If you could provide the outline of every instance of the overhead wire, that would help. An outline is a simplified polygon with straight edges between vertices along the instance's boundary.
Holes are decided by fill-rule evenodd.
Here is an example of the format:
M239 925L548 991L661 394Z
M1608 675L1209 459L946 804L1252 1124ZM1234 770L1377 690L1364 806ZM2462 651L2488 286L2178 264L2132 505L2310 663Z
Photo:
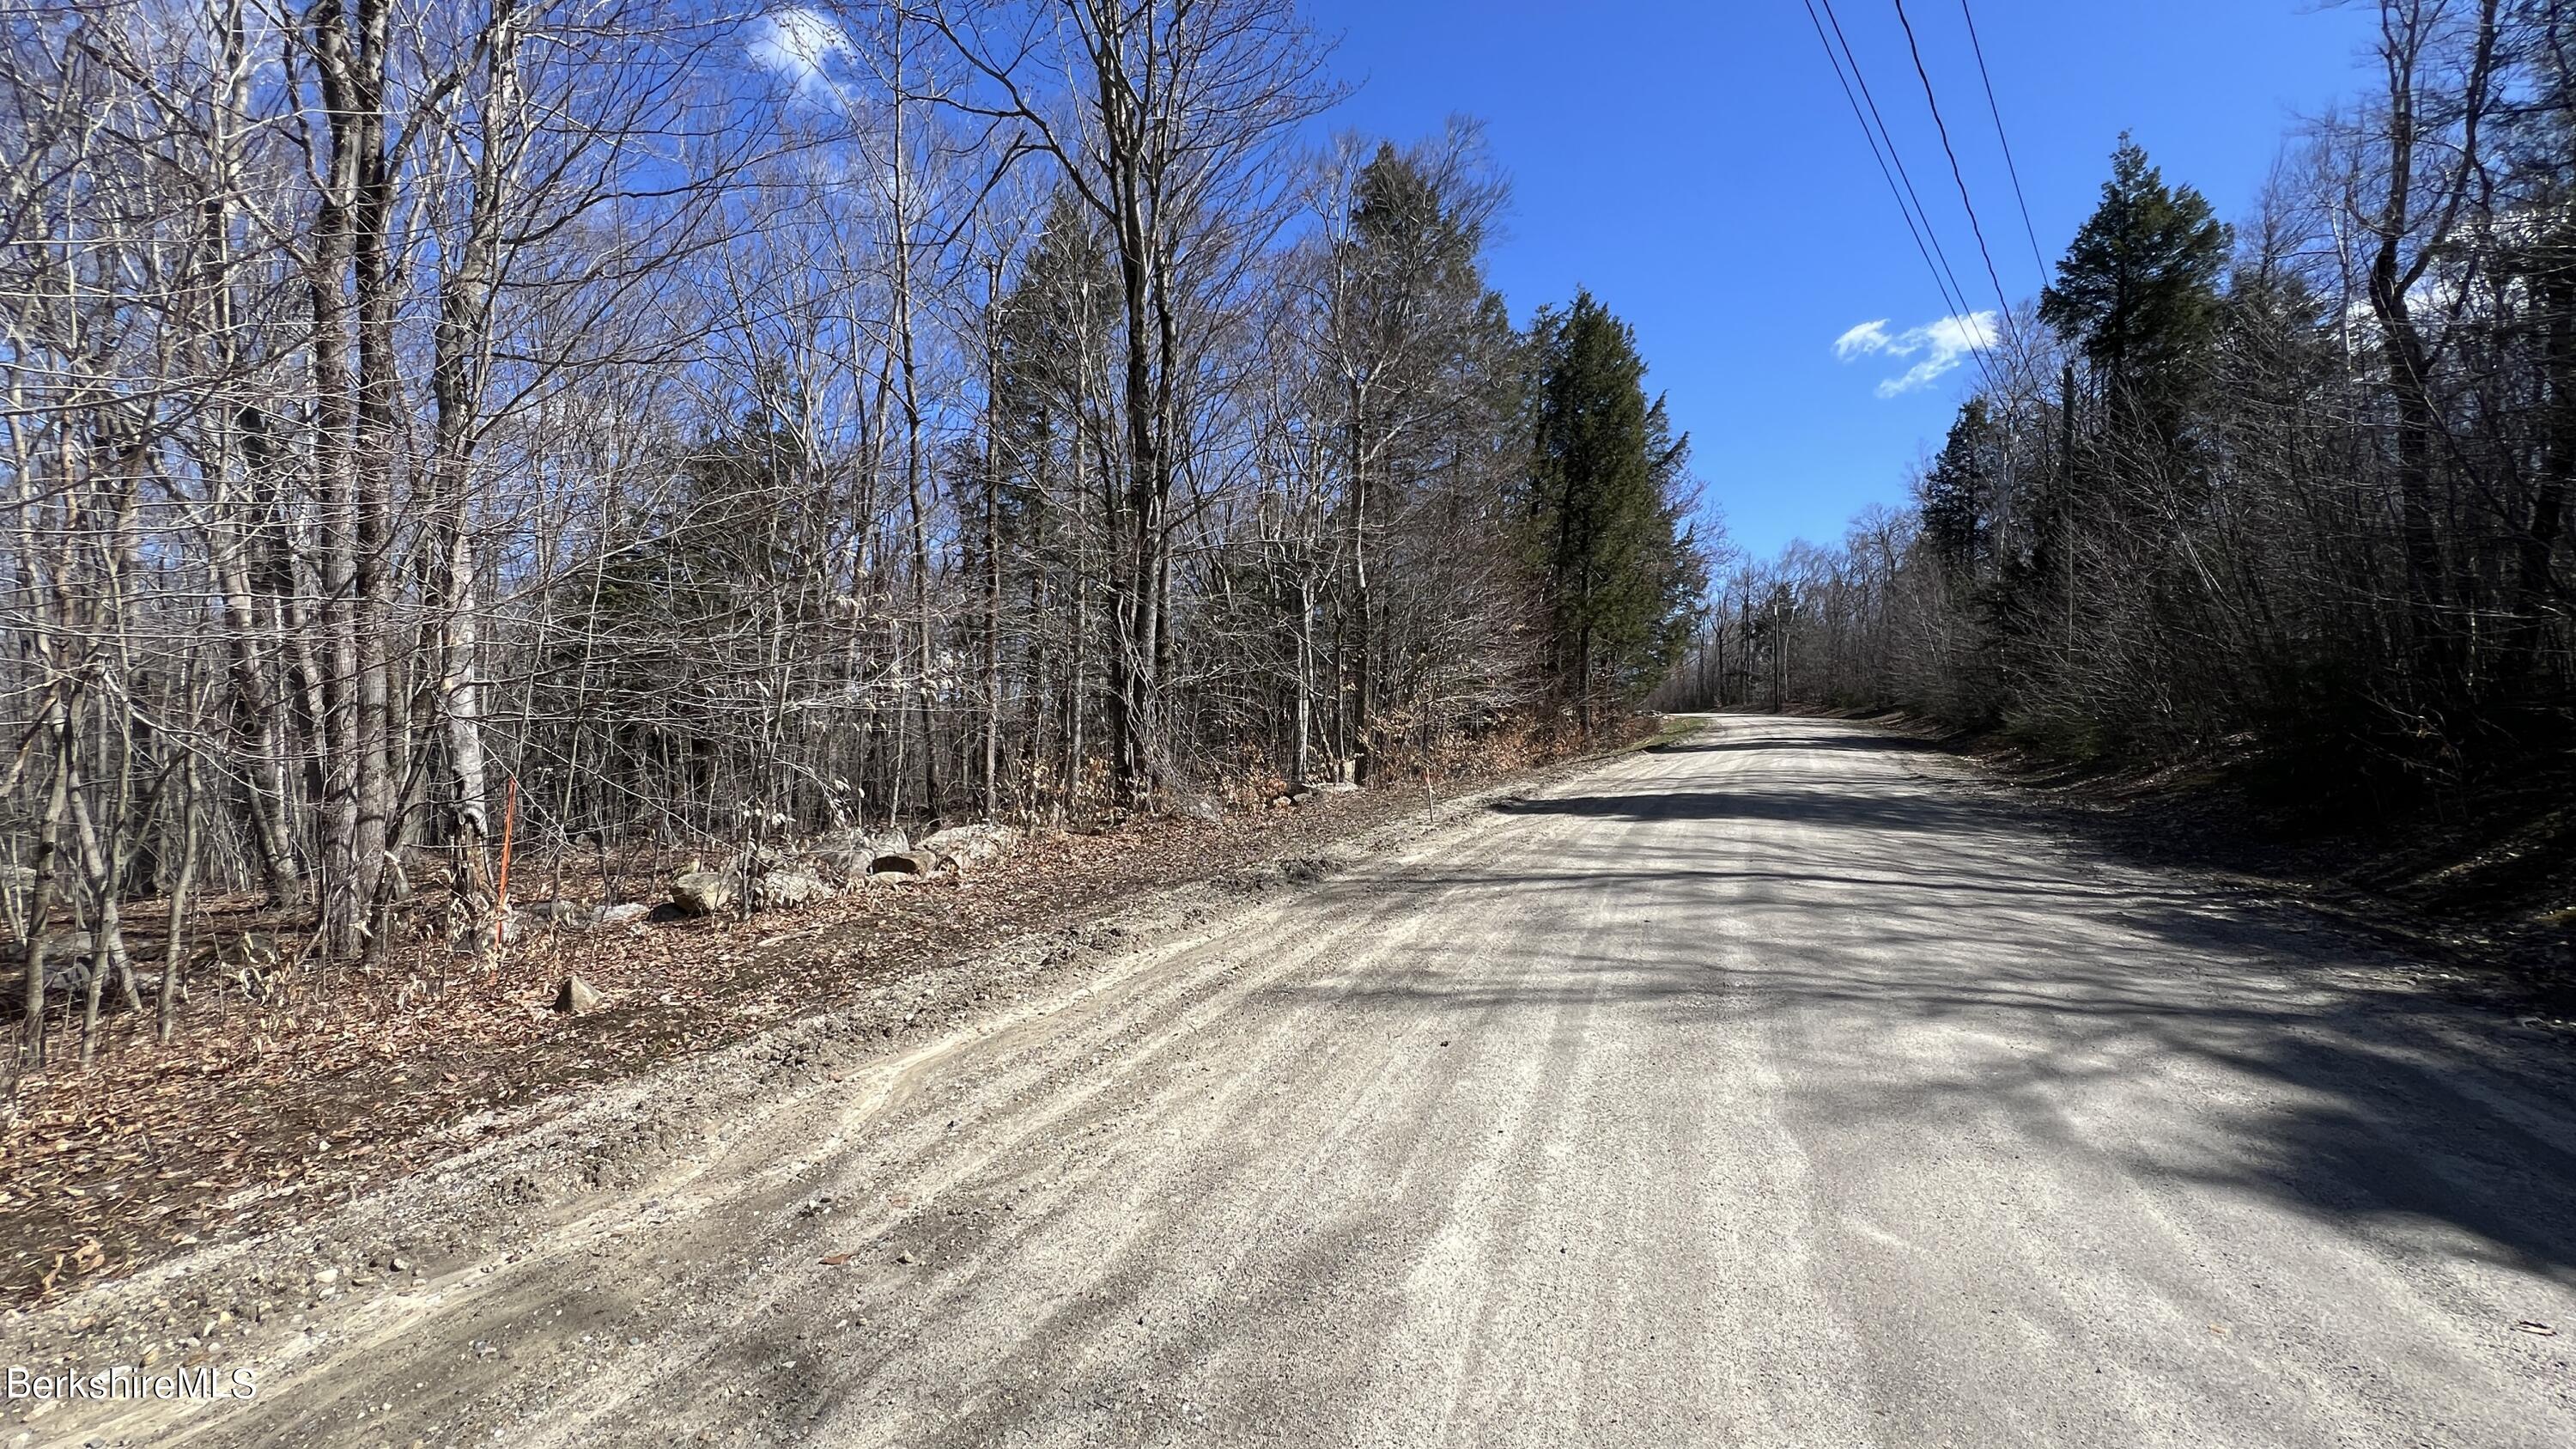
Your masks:
M2011 324L2011 305L1996 268L1959 161L1937 102L1937 97L1914 30L1906 13L1903 0L1892 0L1906 39L1941 145L1948 162L1979 253L1998 301L1999 313L2008 328Z
M1949 313L1974 326L1965 288L1960 285L1925 208L1888 130L1830 0L1802 0L1872 154ZM1968 349L1991 390L2001 391L1998 376L1972 335Z
M1988 102L1991 115L2034 261L2044 289L2050 275L2050 269L2039 244L2008 137L1968 0L1960 0L1963 18Z
M1832 27L1834 39L1850 69L1851 80L1868 112L1865 130L1874 123L1877 136L1885 143L1888 160L1916 214L1920 216L1924 232L1940 270L1949 283L1949 290L1963 306L1967 295L1941 245L1936 228L1894 140L1892 129L1887 125L1867 82L1856 53L1841 25L1832 0L1815 0L1822 8L1825 21Z
M1815 10L1814 0L1807 0L1807 10L1831 65L1885 182L1897 204L1910 236L1942 295L1945 307L1957 307L1950 283L1945 280L1910 206L1882 150L1877 133L1861 110L1861 103L1853 91L1851 79L1845 75L1843 63Z

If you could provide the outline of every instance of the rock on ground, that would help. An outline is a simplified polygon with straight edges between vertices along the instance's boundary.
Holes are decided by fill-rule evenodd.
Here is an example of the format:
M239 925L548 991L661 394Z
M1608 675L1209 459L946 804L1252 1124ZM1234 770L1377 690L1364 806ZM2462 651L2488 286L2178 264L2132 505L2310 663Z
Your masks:
M851 828L828 833L815 841L812 854L815 861L854 880L867 874L872 861L881 856L904 852L912 847L908 835L901 830L873 831Z
M685 914L699 916L711 914L729 908L735 901L735 875L725 871L698 870L684 873L673 880L670 890L671 903Z
M752 902L755 909L800 908L823 899L832 893L832 889L814 874L799 870L775 870L757 878L752 885Z
M923 846L904 852L879 856L868 865L868 874L872 880L885 874L900 874L910 877L925 877L936 873L942 859L937 853Z
M986 863L1003 853L1015 839L1017 833L1008 827L990 821L947 828L935 833L921 842L921 847L957 864L961 868L969 868Z
M604 1004L604 998L577 975L568 975L561 983L554 1002L554 1010L570 1014L582 1014L596 1009Z

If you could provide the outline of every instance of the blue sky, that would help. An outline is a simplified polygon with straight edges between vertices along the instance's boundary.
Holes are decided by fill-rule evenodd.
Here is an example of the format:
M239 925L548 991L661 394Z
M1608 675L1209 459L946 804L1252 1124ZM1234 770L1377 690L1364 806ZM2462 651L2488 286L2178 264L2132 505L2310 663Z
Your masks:
M1965 367L1899 392L1903 374L1940 355L1936 338L1908 333L1939 323L1946 312L1863 143L1800 0L1613 0L1579 5L1491 0L1310 0L1311 17L1341 38L1334 69L1360 86L1329 123L1406 139L1432 133L1451 112L1480 116L1516 194L1508 233L1495 250L1491 275L1521 316L1584 285L1636 327L1651 376L1694 441L1694 465L1740 546L1766 556L1796 536L1829 541L1867 503L1903 501L1905 468L1943 433L1974 369ZM2361 86L2362 12L2292 0L1972 0L2042 253L2052 264L2095 201L2119 131L2130 128L2170 179L2200 186L2224 218L2244 216L2292 129ZM1999 272L2016 303L2041 281L2012 198L1955 0L1906 0ZM1835 6L1956 268L1983 307L1994 305L1889 0L1836 0ZM1882 318L1886 326L1841 349L1837 339Z

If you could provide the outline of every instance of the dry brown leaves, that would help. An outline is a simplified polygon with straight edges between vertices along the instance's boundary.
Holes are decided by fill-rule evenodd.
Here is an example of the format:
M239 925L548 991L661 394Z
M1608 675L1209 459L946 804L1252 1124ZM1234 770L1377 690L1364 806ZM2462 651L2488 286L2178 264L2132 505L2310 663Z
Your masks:
M172 1045L154 1044L149 1012L114 1018L92 1068L58 1065L23 1082L0 1136L0 1293L15 1303L62 1292L100 1275L121 1275L181 1248L276 1229L473 1144L492 1113L578 1083L620 1077L845 1003L861 991L985 948L1009 936L1102 915L1141 891L1212 877L1419 809L1425 795L1399 786L1210 821L1158 820L1106 833L1037 835L973 878L857 891L800 912L577 933L532 932L489 967L449 956L444 946L411 945L399 969L375 976L336 968L291 974L288 999L255 1004L202 983ZM605 1010L574 1018L547 1009L565 973L577 972L609 998ZM222 904L215 934L268 931L293 955L292 932L238 900ZM664 860L621 862L624 880L667 879ZM57 1063L77 1046L58 1033Z

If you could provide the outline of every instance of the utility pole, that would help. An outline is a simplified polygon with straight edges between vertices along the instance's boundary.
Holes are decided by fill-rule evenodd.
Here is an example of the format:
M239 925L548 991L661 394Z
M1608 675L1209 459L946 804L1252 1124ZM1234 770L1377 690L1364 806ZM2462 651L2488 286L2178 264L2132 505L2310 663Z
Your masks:
M2067 648L2071 662L2076 639L2076 553L2074 496L2076 479L2077 407L2075 367L2070 359L2064 366L2062 375L2064 432L2063 441L2063 481L2061 497L2061 540L2065 558Z
M986 703L982 748L983 816L988 822L999 818L1000 792L998 783L1000 724L1003 707L1000 619L1004 572L1000 552L999 500L1001 457L1001 372L998 331L999 290L1002 283L1003 260L998 252L987 259L988 298L985 312L986 414L984 460L984 503Z
M1773 644L1772 675L1772 710L1777 714L1785 705L1785 683L1787 668L1787 644L1781 592L1775 590L1772 601L1772 640Z
M1749 705L1751 700L1753 653L1753 636L1751 630L1750 583L1739 597L1739 627L1740 643L1738 671L1743 679L1741 702Z

